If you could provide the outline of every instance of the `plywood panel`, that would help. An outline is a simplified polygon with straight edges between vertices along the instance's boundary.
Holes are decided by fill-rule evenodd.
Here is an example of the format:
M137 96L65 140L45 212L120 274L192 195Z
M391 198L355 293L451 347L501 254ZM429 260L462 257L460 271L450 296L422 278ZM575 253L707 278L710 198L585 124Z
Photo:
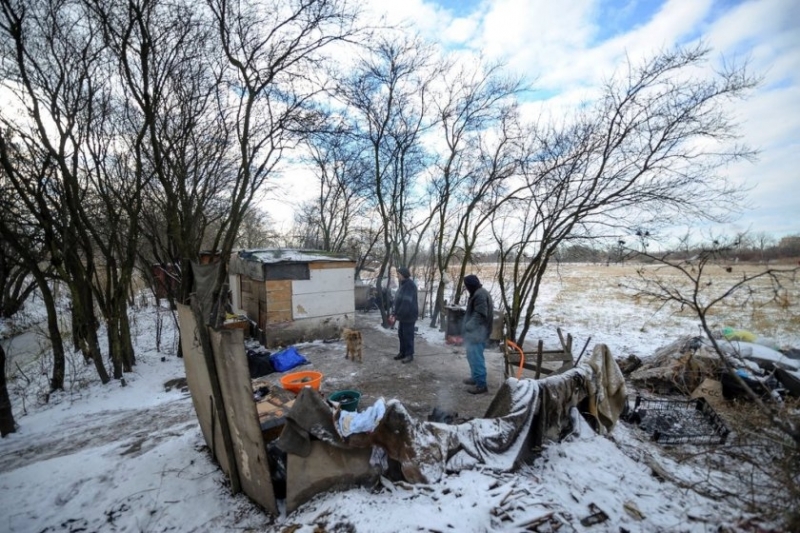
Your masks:
M232 309L235 314L242 314L243 310L241 302L240 276L235 274L229 274L229 285L231 297L231 301Z
M227 415L230 425L236 461L242 489L245 493L275 516L279 514L275 498L257 410L253 397L252 385L244 349L242 330L211 331L212 345Z
M354 290L354 273L353 269L316 269L311 271L311 279L307 280L297 280L292 283L292 295L304 294L323 293L331 291L349 290L352 299Z
M209 448L214 454L221 468L226 475L230 476L230 468L224 448L224 442L212 400L210 378L199 339L195 319L190 307L182 304L178 304L178 316L181 333L180 337L187 382L191 395L192 400L205 441Z
M328 292L296 295L293 298L292 317L296 320L306 318L311 318L354 313L355 307L353 290L345 291Z
M273 293L268 296L267 306L269 311L286 310L290 310L292 306L292 297L291 293L287 291L288 292Z

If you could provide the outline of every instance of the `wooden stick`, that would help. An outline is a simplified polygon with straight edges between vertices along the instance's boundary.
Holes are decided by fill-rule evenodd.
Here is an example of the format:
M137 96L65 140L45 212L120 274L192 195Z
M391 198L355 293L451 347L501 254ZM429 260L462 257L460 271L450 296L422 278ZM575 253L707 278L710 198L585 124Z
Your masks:
M574 366L577 366L588 345L591 340L592 337L589 337L586 342L577 359L574 364Z

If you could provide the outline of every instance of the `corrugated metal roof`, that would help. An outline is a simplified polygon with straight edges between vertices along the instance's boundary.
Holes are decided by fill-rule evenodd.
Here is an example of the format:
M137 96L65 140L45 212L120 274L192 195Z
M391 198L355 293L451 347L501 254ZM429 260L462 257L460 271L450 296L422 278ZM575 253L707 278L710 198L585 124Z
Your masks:
M339 253L328 252L320 250L312 250L290 249L282 248L280 249L266 249L244 250L238 252L239 257L243 260L250 261L254 261L269 264L288 262L296 263L299 262L351 262L355 260L343 254Z

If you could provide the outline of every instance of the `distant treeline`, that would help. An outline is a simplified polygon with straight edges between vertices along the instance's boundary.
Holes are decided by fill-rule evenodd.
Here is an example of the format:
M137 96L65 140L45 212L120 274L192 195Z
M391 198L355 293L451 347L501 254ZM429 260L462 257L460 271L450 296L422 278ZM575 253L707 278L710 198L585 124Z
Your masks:
M755 262L796 261L800 256L800 235L787 236L777 240L766 235L755 237L743 236L722 254L732 261ZM571 244L559 247L553 259L559 262L604 263L617 263L627 261L650 261L635 251L642 243L619 241L614 245ZM673 259L679 260L695 256L703 250L697 246L654 253L650 245L646 252L657 256L667 254ZM473 258L476 263L491 263L500 261L498 252L474 253Z

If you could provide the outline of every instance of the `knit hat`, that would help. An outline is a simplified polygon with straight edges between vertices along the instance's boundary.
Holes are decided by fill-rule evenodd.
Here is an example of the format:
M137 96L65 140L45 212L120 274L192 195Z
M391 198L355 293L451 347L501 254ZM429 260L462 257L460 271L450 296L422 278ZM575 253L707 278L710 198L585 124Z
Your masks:
M469 289L476 289L481 287L481 284L477 276L473 275L469 275L464 278L464 285Z
M407 279L411 278L411 274L408 268L404 267L401 267L397 269L397 273Z

